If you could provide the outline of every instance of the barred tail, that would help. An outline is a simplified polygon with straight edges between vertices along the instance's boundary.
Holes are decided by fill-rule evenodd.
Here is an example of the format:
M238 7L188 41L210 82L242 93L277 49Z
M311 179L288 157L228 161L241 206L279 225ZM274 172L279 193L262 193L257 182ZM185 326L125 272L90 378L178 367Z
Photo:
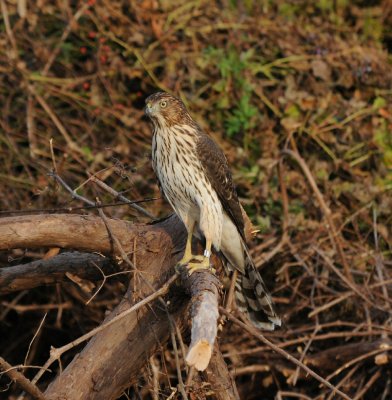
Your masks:
M247 316L254 326L260 329L269 330L274 330L275 326L281 326L281 320L275 312L273 303L270 295L260 274L256 268L250 256L246 245L243 243L245 254L245 273L239 273L235 287L236 300L238 308Z

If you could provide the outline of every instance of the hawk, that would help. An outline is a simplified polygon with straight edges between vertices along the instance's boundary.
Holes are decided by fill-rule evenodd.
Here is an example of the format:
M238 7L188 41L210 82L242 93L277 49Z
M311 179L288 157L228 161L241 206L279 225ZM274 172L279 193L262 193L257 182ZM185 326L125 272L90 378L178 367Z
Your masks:
M245 239L243 215L226 157L216 143L192 118L181 100L165 92L157 92L146 99L145 113L151 119L153 131L152 148L152 165L160 186L166 198L187 229L188 235L184 255L179 264L186 265L190 273L201 268L210 268L211 246L222 253L228 264L230 270L238 270L238 276L235 288L237 306L250 320L258 328L273 330L275 326L281 326L281 321L274 309L272 301L263 281L250 256ZM200 232L206 240L204 255L193 255L191 245L194 232Z

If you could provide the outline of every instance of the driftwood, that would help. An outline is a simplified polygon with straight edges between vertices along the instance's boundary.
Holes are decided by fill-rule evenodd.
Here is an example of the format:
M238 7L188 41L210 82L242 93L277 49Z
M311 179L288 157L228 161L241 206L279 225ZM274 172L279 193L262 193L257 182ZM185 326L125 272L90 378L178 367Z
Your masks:
M157 298L146 307L142 307L95 334L83 350L50 385L44 394L46 399L110 399L118 397L124 389L136 382L144 366L156 349L167 341L174 323L181 332L188 328L188 320L201 315L197 312L212 304L213 309L218 303L218 283L208 271L193 273L190 280L184 287L200 288L192 292L192 308L186 293L177 286L168 293L164 300ZM91 216L73 215L41 215L3 218L0 222L0 249L54 247L89 252L98 252L115 260L123 252L132 255L132 268L124 262L121 267L131 270L132 280L137 283L137 292L130 290L116 308L106 319L103 324L132 307L135 303L153 293L174 273L174 266L181 255L186 235L183 226L175 216L151 225L135 224L127 222ZM51 259L5 269L0 277L0 289L3 293L56 282L63 279L67 272L86 278L93 274L94 264L99 263L99 268L110 273L113 267L108 258L93 254L77 254L73 252L60 254ZM222 356L216 346L210 367L205 374L219 399L238 399L238 393ZM216 328L205 334L203 326L196 323L192 329L192 343L189 354L191 360L195 344L207 342L208 354L202 354L202 366L197 362L195 367L205 368L209 362L216 335ZM90 266L82 274L77 271L84 261ZM28 280L21 278L20 271L25 271L32 279ZM48 279L39 273L40 265L48 274ZM61 272L56 274L52 269L55 265L60 266ZM63 353L52 352L53 361ZM218 315L213 313L212 321L216 321ZM67 264L67 255L71 261ZM131 284L130 289L136 286ZM165 302L171 306L166 307Z

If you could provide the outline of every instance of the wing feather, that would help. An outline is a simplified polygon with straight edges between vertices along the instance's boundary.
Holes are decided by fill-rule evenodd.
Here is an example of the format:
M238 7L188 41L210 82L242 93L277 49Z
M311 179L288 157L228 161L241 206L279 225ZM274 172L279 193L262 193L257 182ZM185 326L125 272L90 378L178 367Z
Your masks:
M226 158L224 154L212 138L203 132L199 134L196 147L198 157L213 188L216 192L222 204L223 209L234 223L245 242L244 221L241 208L233 181L230 169Z

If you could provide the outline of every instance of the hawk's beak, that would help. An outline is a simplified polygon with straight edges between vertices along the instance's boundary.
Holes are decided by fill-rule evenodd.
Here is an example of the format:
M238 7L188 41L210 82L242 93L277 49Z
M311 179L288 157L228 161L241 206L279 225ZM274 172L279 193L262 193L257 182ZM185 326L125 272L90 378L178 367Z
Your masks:
M153 107L151 102L148 102L144 110L146 115L149 116L151 116L153 113Z

